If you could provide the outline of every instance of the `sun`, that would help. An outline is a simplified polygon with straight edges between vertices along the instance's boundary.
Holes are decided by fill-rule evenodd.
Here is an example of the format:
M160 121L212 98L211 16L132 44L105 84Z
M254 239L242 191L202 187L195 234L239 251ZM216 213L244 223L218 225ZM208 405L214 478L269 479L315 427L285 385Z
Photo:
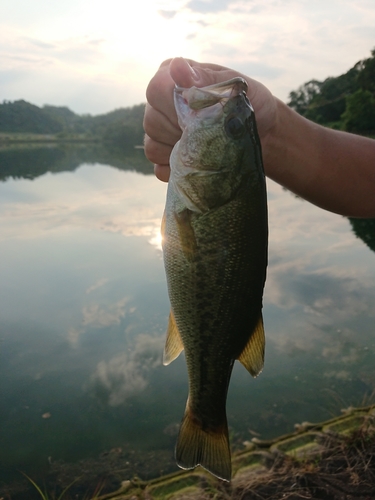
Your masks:
M148 0L141 2L133 2L130 11L124 2L118 3L118 11L113 17L110 23L103 23L107 31L106 38L109 43L109 52L112 58L120 60L126 57L131 57L134 61L138 61L142 64L160 64L164 59L187 54L189 58L197 55L192 40L192 34L194 27L188 15L180 6L180 2L157 2Z

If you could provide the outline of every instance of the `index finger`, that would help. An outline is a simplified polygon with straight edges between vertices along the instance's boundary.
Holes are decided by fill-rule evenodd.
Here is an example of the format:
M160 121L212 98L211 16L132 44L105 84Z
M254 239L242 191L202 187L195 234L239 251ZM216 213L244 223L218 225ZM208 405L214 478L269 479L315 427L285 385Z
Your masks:
M179 128L176 111L175 110L173 96L173 92L175 85L169 71L170 60L163 62L158 71L150 81L146 91L146 98L151 107L163 114L171 123L175 127Z

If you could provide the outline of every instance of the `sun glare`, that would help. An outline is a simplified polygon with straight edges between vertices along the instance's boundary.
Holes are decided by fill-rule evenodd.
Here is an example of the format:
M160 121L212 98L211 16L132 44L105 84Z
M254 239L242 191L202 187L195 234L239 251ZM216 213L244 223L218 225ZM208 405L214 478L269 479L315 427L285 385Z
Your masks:
M160 230L156 230L156 231L152 237L149 241L149 243L159 250L162 251L162 236Z
M114 59L121 60L128 56L133 60L138 61L142 64L158 64L165 59L187 53L192 57L196 55L192 51L192 45L190 39L194 30L194 26L183 12L179 12L171 6L167 9L163 9L155 2L148 1L146 6L144 2L134 3L126 18L125 25L123 16L114 17L107 25L110 54Z

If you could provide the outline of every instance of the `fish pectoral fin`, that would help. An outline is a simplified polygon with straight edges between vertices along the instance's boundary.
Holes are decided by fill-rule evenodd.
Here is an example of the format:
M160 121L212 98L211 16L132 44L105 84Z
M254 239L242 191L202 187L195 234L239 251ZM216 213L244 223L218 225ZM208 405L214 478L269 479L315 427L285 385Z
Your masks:
M191 223L191 219L192 211L186 208L180 212L174 214L177 225L180 240L181 248L186 259L191 262L193 260L196 253L197 245L195 234Z
M170 310L169 320L167 330L167 337L164 351L163 362L164 365L167 365L177 358L184 348L180 334L177 327L173 313Z
M202 429L198 419L196 419L187 405L187 407L181 425L175 451L177 465L183 469L192 469L199 465L222 480L231 481L231 457L226 417L224 415L222 425L215 429L206 430Z
M238 358L238 359L242 364L249 372L254 378L262 371L264 363L265 343L265 337L262 314L261 313L256 326L249 340Z

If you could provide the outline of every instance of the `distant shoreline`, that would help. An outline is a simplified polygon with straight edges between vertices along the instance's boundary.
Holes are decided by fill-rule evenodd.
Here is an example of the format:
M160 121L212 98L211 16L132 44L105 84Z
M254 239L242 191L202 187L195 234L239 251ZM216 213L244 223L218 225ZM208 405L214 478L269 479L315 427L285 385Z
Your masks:
M73 134L65 135L55 134L57 135L49 134L43 134L21 133L0 133L0 145L14 144L21 143L45 143L49 144L56 143L87 143L102 142L99 138L94 136L78 135Z

